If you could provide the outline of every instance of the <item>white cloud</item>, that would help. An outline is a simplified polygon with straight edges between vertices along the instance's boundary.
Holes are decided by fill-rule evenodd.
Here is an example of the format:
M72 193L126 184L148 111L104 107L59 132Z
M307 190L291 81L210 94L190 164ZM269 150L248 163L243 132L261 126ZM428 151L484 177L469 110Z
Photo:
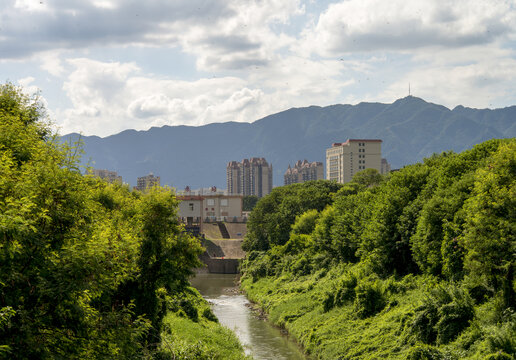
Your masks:
M60 110L58 114L63 133L82 131L87 134L109 135L127 128L146 129L151 126L162 125L201 125L214 122L237 121L251 122L274 112L280 111L292 106L304 106L308 97L313 103L325 105L333 103L343 88L352 84L352 80L341 81L337 78L343 65L337 61L317 62L295 57L277 58L272 67L250 72L246 78L233 77L207 78L191 81L165 79L144 73L134 64L100 62L82 58L66 61L76 69L65 80L64 88L73 105L72 108Z
M93 1L63 0L44 1L44 6L38 8L39 1L11 0L0 4L1 21L0 50L3 76L20 80L32 91L36 85L47 85L58 100L49 101L55 106L55 119L61 126L61 133L81 131L87 134L108 135L129 128L142 129L164 125L196 125L228 121L251 121L291 107L365 101L392 101L407 94L408 82L412 85L414 95L450 106L460 104L479 107L512 105L516 96L513 84L515 80L516 0L436 0L420 1L348 0L331 3L302 0L190 0L137 2L121 0L97 0Z
M58 52L50 51L52 52L46 52L38 55L40 62L40 67L47 72L52 75L56 77L62 77L65 73L65 69L62 63L60 56Z
M24 93L28 95L28 96L32 96L38 94L39 90L38 86L33 83L37 80L34 77L30 76L24 78L18 79L17 83L22 87ZM47 105L46 101L45 99L40 97L41 102L45 105Z
M500 38L513 35L516 28L516 18L514 12L515 1L481 0L472 1L466 0L443 1L367 0L349 0L330 5L327 10L320 15L318 22L304 30L304 40L300 48L307 52L314 52L326 56L337 56L354 52L369 52L385 50L407 50L430 46L449 47L458 47L490 43Z
M38 52L65 49L84 49L94 46L176 46L180 44L185 51L198 57L198 65L201 70L234 69L245 68L256 64L263 65L271 58L272 52L279 47L287 45L295 40L283 34L277 34L269 28L274 24L287 24L291 17L303 13L304 9L299 0L244 0L227 2L222 0L209 1L197 0L129 2L120 0L100 0L89 2L70 0L56 0L52 2L45 2L48 13L44 15L27 9L41 9L35 5L39 1L17 0L18 7L0 6L0 12L4 13L0 45L4 58L27 58Z
M274 56L274 52L283 47L287 47L297 40L293 37L273 31L271 26L275 24L287 24L292 16L304 14L304 9L299 0L268 0L256 1L240 1L228 2L233 16L221 18L216 23L202 23L186 29L179 38L184 50L198 57L197 65L200 70L207 71L244 69L256 66L263 66L268 64Z
M19 9L23 11L35 11L39 12L48 10L48 5L46 2L35 0L16 0L14 4L14 9Z
M507 104L513 104L516 97L516 89L514 85L516 81L516 57L512 56L502 56L507 51L499 51L495 48L490 49L482 48L474 48L469 50L436 52L434 61L426 61L418 66L414 66L396 81L383 91L379 98L388 101L392 101L400 97L406 92L407 84L411 84L414 95L452 108L458 105L480 108L503 106ZM422 59L422 54L416 58ZM485 56L489 52L492 56Z

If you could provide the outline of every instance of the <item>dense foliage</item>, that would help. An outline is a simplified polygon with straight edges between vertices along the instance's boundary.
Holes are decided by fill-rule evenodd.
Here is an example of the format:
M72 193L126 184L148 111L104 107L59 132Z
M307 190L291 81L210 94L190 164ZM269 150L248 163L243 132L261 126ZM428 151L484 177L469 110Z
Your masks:
M248 195L243 197L243 201L242 208L243 211L252 211L256 205L258 201L258 197L255 195Z
M295 184L285 187L276 188L267 196L261 199L255 207L251 214L247 227L248 235L244 240L243 247L244 251L261 250L267 250L272 245L282 245L288 240L290 228L296 217L306 211L312 209L321 210L333 201L331 194L337 191L341 187L338 184L324 181L310 181L303 184Z
M198 241L181 231L176 215L177 201L170 189L156 188L147 194L129 190L127 186L107 183L95 178L82 175L78 168L78 149L58 142L46 121L44 109L38 99L25 96L21 90L10 84L0 86L0 358L41 359L51 358L82 359L144 358L169 354L161 345L163 319L175 304L169 299L179 297L188 290L188 278L199 263L198 256L202 249Z
M370 170L356 174L352 182L325 194L327 203L318 201L320 193L311 196L312 184L278 188L270 195L260 200L250 218L246 243L251 251L244 262L243 287L251 299L262 305L273 321L289 330L309 352L320 358L390 358L409 359L513 358L516 354L515 278L514 271L516 252L516 140L490 140L460 154L446 152L382 177Z

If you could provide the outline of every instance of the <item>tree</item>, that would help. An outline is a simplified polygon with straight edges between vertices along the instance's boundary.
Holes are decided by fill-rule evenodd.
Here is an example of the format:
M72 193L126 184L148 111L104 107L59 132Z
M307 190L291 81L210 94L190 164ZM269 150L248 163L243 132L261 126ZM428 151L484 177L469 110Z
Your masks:
M493 155L486 166L477 170L473 192L473 196L467 200L464 206L466 227L460 240L463 242L466 253L466 266L471 273L477 276L485 276L491 285L497 290L503 289L506 306L514 306L514 264L516 259L516 144L514 139L508 143L501 144L498 150Z
M384 181L384 177L376 169L368 168L357 173L353 176L352 181L353 182L365 187L371 187L380 185Z
M303 214L305 211L314 209L320 211L333 202L333 194L338 191L342 185L333 182L322 180L318 180L274 188L270 194L260 199L250 216L247 226L248 231L243 243L243 248L245 251L258 250L267 250L273 245L283 245L288 241L291 228L295 221L297 216Z
M419 209L416 200L426 184L429 173L428 167L418 164L406 168L401 171L393 173L389 181L383 186L379 187L375 195L367 205L372 208L371 216L365 227L358 252L363 260L367 258L373 263L377 272L385 274L406 274L414 271L416 267L412 255L410 244L410 238L415 231L416 220Z
M78 150L59 143L47 124L44 109L37 99L25 96L20 89L8 84L0 87L0 355L9 354L11 358L134 358L142 355L149 342L159 342L159 331L162 315L159 300L163 293L181 291L185 286L191 268L198 265L199 244L181 232L176 217L177 200L168 189L145 195L130 191L128 187L108 184L95 178L83 176L78 167Z
M252 211L256 205L259 199L258 198L256 195L249 195L243 197L243 211Z

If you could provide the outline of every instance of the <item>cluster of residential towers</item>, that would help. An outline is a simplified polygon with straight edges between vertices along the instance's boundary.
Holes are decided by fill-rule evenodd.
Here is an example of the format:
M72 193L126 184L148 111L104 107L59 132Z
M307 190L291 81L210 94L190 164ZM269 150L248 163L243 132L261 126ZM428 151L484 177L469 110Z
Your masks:
M284 176L284 185L326 178L341 183L348 183L356 172L369 168L376 169L382 174L390 173L390 165L381 155L381 139L349 139L343 143L333 143L331 147L326 150L326 176L324 176L323 162L311 162L298 160L292 168L289 164ZM273 167L263 158L254 157L240 161L231 161L226 165L227 185L227 193L233 195L254 195L260 198L270 193L273 187ZM151 174L137 178L137 184L133 189L142 191L154 185L160 185L160 177ZM114 171L93 169L89 172L95 176L102 178L110 182L122 183L122 178Z
M326 177L324 177L324 168L322 162L311 162L298 160L293 167L289 165L284 175L284 184L286 185L324 178L342 183L350 182L355 173L368 168L376 169L382 174L388 173L391 167L381 154L381 139L349 139L343 143L333 143L331 147L326 150ZM261 198L272 191L272 165L263 158L244 159L240 162L230 161L226 166L227 180L227 188L229 194L255 195Z
M204 189L192 190L187 186L185 190L177 192L177 197L181 202L179 208L179 216L188 227L207 221L231 220L236 222L245 221L246 215L242 207L244 196L254 195L260 198L270 193L273 187L273 167L263 158L254 157L240 161L231 161L226 165L227 185L227 190L219 190L214 187ZM326 178L341 183L346 183L352 180L354 174L368 168L377 169L382 175L390 172L390 166L381 155L381 149L382 139L349 139L342 143L333 143L331 147L326 150L326 174L322 162L297 161L291 168L290 164L284 174L284 185ZM144 191L153 186L160 185L160 176L149 175L138 177L135 190ZM111 182L122 183L122 179L115 171L92 169L90 173Z

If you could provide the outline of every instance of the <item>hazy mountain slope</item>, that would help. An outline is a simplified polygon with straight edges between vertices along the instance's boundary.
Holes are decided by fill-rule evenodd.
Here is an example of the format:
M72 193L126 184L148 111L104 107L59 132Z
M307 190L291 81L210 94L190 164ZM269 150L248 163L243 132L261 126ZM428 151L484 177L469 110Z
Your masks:
M419 161L435 152L453 150L458 152L491 138L516 137L516 106L492 110L487 109L479 110L459 106L451 110L443 106L430 103L415 97L406 97L391 104L365 103L354 105L335 105L324 107L312 106L304 108L295 108L271 115L251 123L218 123L198 127L182 126L167 126L141 131L129 130L104 138L93 136L83 137L85 154L83 163L91 159L94 167L118 171L125 181L134 185L137 177L151 173L161 176L162 183L181 189L188 185L194 188L213 185L226 188L226 176L225 167L228 161L251 157L264 157L273 164L275 185L282 185L284 172L288 165L305 158L311 161L325 161L325 150L334 142L342 142L349 138L379 138L383 139L382 152L394 168ZM77 138L77 134L63 135L63 140Z

